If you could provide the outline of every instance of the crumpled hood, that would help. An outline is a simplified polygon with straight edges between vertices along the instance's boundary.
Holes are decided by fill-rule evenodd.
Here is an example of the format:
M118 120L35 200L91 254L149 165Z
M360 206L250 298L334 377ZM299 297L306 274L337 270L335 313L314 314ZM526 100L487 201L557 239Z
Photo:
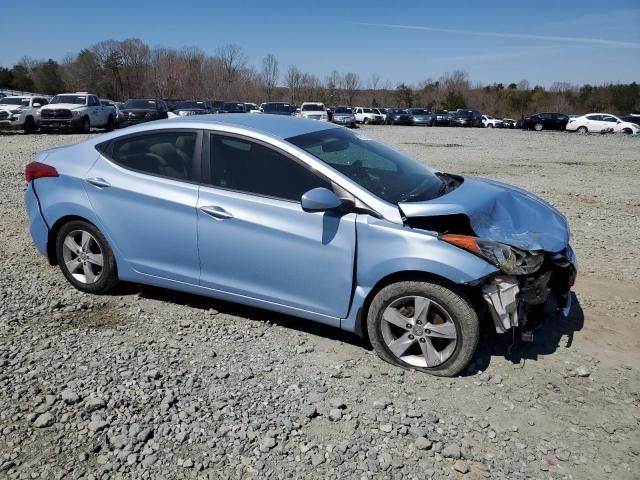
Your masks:
M565 249L569 241L569 229L565 218L557 209L538 197L520 188L497 181L472 177L464 177L464 182L453 191L428 202L406 202L398 205L407 218L463 214L468 217L472 228L478 237L504 243L520 249L532 251L539 250L550 252L559 252Z

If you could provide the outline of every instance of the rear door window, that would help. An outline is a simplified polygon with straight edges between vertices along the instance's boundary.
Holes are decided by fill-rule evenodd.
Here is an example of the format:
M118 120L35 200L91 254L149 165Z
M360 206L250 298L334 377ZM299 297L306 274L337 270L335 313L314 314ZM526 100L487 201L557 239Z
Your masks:
M148 174L166 177L173 179L190 181L194 180L193 173L193 166L196 150L198 131L169 131L158 133L142 134L111 141L106 144L98 146L99 151L108 158L123 167Z

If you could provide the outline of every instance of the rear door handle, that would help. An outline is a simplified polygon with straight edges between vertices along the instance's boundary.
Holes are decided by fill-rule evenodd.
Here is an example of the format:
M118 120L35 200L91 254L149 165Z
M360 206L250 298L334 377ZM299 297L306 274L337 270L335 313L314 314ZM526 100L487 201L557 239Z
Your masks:
M214 218L221 220L234 218L233 215L222 208L217 206L204 206L199 209L204 213Z
M87 182L97 187L102 188L110 187L111 185L110 183L102 178L96 177L91 177L86 179Z

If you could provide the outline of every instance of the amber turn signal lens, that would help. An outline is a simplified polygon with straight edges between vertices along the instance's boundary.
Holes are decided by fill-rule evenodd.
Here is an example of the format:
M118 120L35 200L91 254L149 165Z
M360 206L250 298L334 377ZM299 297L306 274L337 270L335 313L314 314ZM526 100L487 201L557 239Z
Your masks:
M439 235L440 239L446 242L454 245L469 251L476 254L484 256L483 253L477 244L477 237L468 236L466 235L449 234Z

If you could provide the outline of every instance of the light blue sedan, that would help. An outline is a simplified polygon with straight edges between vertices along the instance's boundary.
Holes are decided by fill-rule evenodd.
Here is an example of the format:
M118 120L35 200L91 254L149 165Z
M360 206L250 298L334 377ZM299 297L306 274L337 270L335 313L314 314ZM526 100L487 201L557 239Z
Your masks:
M37 248L78 290L99 294L113 289L119 281L137 282L242 303L328 324L367 337L381 358L396 365L440 375L456 375L468 365L477 347L482 313L487 313L498 332L528 332L541 318L545 303L568 312L576 268L565 217L550 205L521 189L494 181L439 172L365 136L331 124L275 115L216 115L178 118L153 122L95 137L80 144L41 151L24 171L28 184L25 196L31 234Z

